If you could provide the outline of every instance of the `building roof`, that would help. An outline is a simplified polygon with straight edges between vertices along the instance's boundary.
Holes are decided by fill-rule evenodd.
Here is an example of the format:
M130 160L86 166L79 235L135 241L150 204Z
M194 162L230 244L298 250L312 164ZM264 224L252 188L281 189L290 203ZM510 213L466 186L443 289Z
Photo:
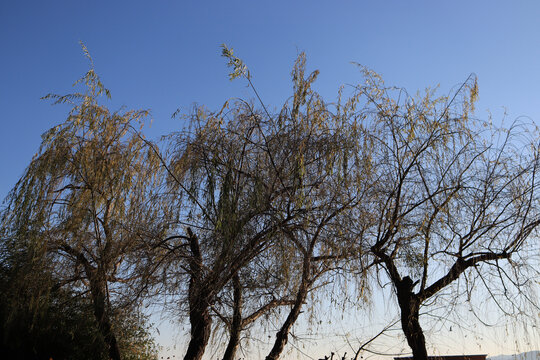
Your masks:
M479 354L475 355L457 355L435 356L428 356L428 360L485 360L487 356L487 354ZM411 356L412 357L394 357L394 360L412 360L415 358Z

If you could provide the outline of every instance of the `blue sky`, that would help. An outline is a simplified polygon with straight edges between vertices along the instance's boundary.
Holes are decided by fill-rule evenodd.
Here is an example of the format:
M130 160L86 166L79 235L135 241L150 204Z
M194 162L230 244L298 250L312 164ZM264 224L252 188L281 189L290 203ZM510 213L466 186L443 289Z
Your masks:
M38 149L42 133L65 119L68 107L52 106L39 98L50 92L63 93L71 91L71 84L87 70L88 64L80 49L79 40L84 42L93 56L97 71L112 94L111 108L143 108L152 110L153 124L147 135L152 138L182 128L182 120L171 120L171 114L179 107L188 113L192 103L205 104L211 109L218 109L230 97L252 98L252 94L242 81L229 82L225 61L220 55L220 44L227 43L248 65L259 93L270 108L278 108L291 93L290 70L299 51L306 51L309 69L322 71L315 87L330 101L334 101L339 85L361 82L360 74L350 61L358 62L382 74L387 84L405 87L410 93L439 84L444 95L474 72L478 76L480 93L477 116L487 118L487 108L492 111L496 123L502 119L503 107L507 109L509 121L522 114L540 123L540 1L426 1L405 0L371 1L280 1L171 1L167 0L145 1L4 1L0 3L0 167L0 197L5 197Z
M218 109L228 97L252 97L243 82L229 82L224 59L220 57L219 44L227 42L250 67L255 83L265 102L271 107L278 107L291 94L289 76L292 64L299 50L307 52L309 68L322 71L316 87L331 102L339 85L360 82L359 72L349 62L356 61L382 74L388 84L404 87L411 92L439 84L444 94L474 71L479 77L480 93L479 116L485 116L488 107L498 116L505 105L511 117L525 115L540 119L540 21L540 3L533 1L244 1L20 1L0 1L0 104L1 108L0 157L3 173L0 179L0 196L4 198L39 146L41 133L64 119L67 108L51 106L38 98L50 92L64 93L71 90L70 85L88 69L78 43L82 39L93 55L97 70L113 95L112 108L122 106L151 109L154 120L149 136L156 136L182 127L181 121L169 119L178 106L187 112L194 102Z

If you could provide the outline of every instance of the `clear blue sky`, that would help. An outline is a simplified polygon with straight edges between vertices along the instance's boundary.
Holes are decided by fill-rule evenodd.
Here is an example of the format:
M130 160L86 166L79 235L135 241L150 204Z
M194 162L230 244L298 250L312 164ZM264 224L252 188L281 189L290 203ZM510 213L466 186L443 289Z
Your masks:
M41 133L65 119L68 108L52 106L39 98L49 92L64 93L71 91L71 84L87 70L87 63L77 41L82 40L91 52L98 72L113 96L111 107L147 108L152 110L154 122L148 134L153 138L182 127L181 120L171 120L170 116L179 106L187 112L193 103L205 104L212 109L218 108L230 97L253 97L242 81L229 82L224 59L220 55L219 45L226 42L247 63L254 77L254 82L264 100L271 108L279 106L291 94L289 76L294 59L300 50L307 53L309 68L322 71L316 87L330 101L334 100L339 85L360 82L360 75L350 61L359 62L382 74L387 84L405 87L411 92L439 84L444 94L473 72L478 75L480 90L479 117L487 117L486 109L491 109L497 122L501 117L503 105L508 110L510 120L522 114L540 122L540 1L528 1L427 1L404 0L342 1L188 1L157 0L153 1L49 1L1 0L0 5L0 167L0 197L5 197L38 149Z
M330 100L334 99L339 84L359 82L360 76L350 61L362 63L382 74L388 84L406 87L411 92L438 84L445 93L473 72L479 76L480 96L479 116L487 107L496 112L506 105L512 117L524 114L540 120L540 3L536 1L402 1L166 1L50 1L2 0L0 4L0 106L1 110L0 153L0 197L4 197L26 166L39 145L41 133L64 119L67 108L51 106L38 98L50 92L67 93L72 83L88 69L77 41L83 40L93 55L97 70L113 96L112 108L123 106L152 109L154 123L150 135L155 136L180 128L182 124L169 118L178 106L186 110L195 102L217 109L229 96L251 97L243 82L230 82L219 47L221 43L228 43L249 65L260 93L269 105L277 107L291 94L289 76L292 64L299 50L307 52L309 68L322 71L316 87Z

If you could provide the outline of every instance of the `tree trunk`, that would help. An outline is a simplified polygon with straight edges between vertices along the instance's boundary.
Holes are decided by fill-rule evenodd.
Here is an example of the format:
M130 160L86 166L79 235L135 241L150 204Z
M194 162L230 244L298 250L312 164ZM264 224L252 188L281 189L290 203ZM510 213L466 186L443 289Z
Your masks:
M212 323L208 306L201 310L199 307L190 310L191 337L186 354L185 353L184 360L201 360L209 340L211 329L211 323Z
M295 302L279 332L276 335L276 339L273 348L265 360L277 360L279 357L288 341L288 335L291 328L297 319L300 313L302 305L303 305L307 296L309 287L311 282L309 278L311 267L311 261L307 259L304 260L302 278L301 283L296 296Z
M110 359L115 360L121 360L121 356L116 337L113 332L108 309L108 301L106 291L106 281L100 278L95 269L90 277L89 276L94 314L98 324L98 328L108 347L108 351Z
M397 284L396 283L398 301L401 311L401 321L402 329L406 337L408 344L411 348L413 353L413 358L416 360L427 360L428 358L424 334L419 322L419 311L420 303L416 295L412 291L412 280L408 277L406 277Z
M202 263L202 259L197 236L192 232L191 228L187 228L190 248L192 255L189 260L190 273L189 292L188 298L189 304L189 312L191 331L191 337L184 360L201 360L209 340L211 329L212 320L210 315L211 295L206 284L203 280Z
M204 285L201 284L197 277L191 276L189 287L189 313L191 329L191 337L184 360L201 360L209 340L211 329L212 320L210 314L210 308L209 297Z
M235 274L232 280L233 282L234 302L233 317L232 322L230 325L230 336L228 344L224 355L222 360L233 360L237 350L240 340L240 335L242 328L242 290L240 280L238 274Z
M279 331L276 335L276 339L273 348L265 360L277 360L284 348L288 341L288 335L291 328L297 319L300 313L301 308L304 302L307 295L307 290L297 293L297 298L286 320Z

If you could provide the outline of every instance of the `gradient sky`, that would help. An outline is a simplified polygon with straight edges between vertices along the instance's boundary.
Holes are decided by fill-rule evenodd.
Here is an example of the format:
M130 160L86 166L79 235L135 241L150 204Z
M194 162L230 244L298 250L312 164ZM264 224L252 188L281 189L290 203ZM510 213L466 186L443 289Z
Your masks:
M0 167L0 197L5 197L22 173L39 146L41 133L65 119L68 107L52 106L39 98L50 92L65 93L72 91L71 84L88 70L88 64L80 49L79 40L84 42L92 54L97 71L112 94L111 108L143 108L152 110L153 124L147 135L152 138L183 128L182 120L171 120L171 114L179 107L188 113L193 103L204 104L211 109L219 109L224 101L232 97L253 98L243 81L229 82L225 61L220 55L220 44L227 43L248 64L256 87L269 108L278 108L291 93L290 71L298 52L306 51L309 70L319 69L321 74L315 88L332 102L340 85L361 82L360 74L350 62L358 62L380 73L388 84L407 88L410 93L440 84L441 94L446 94L473 72L478 76L480 93L477 116L486 118L490 109L497 124L507 111L507 123L519 116L527 116L540 123L540 1L460 1L418 1L412 0L344 1L186 1L157 0L153 1L47 1L1 0L0 5Z

